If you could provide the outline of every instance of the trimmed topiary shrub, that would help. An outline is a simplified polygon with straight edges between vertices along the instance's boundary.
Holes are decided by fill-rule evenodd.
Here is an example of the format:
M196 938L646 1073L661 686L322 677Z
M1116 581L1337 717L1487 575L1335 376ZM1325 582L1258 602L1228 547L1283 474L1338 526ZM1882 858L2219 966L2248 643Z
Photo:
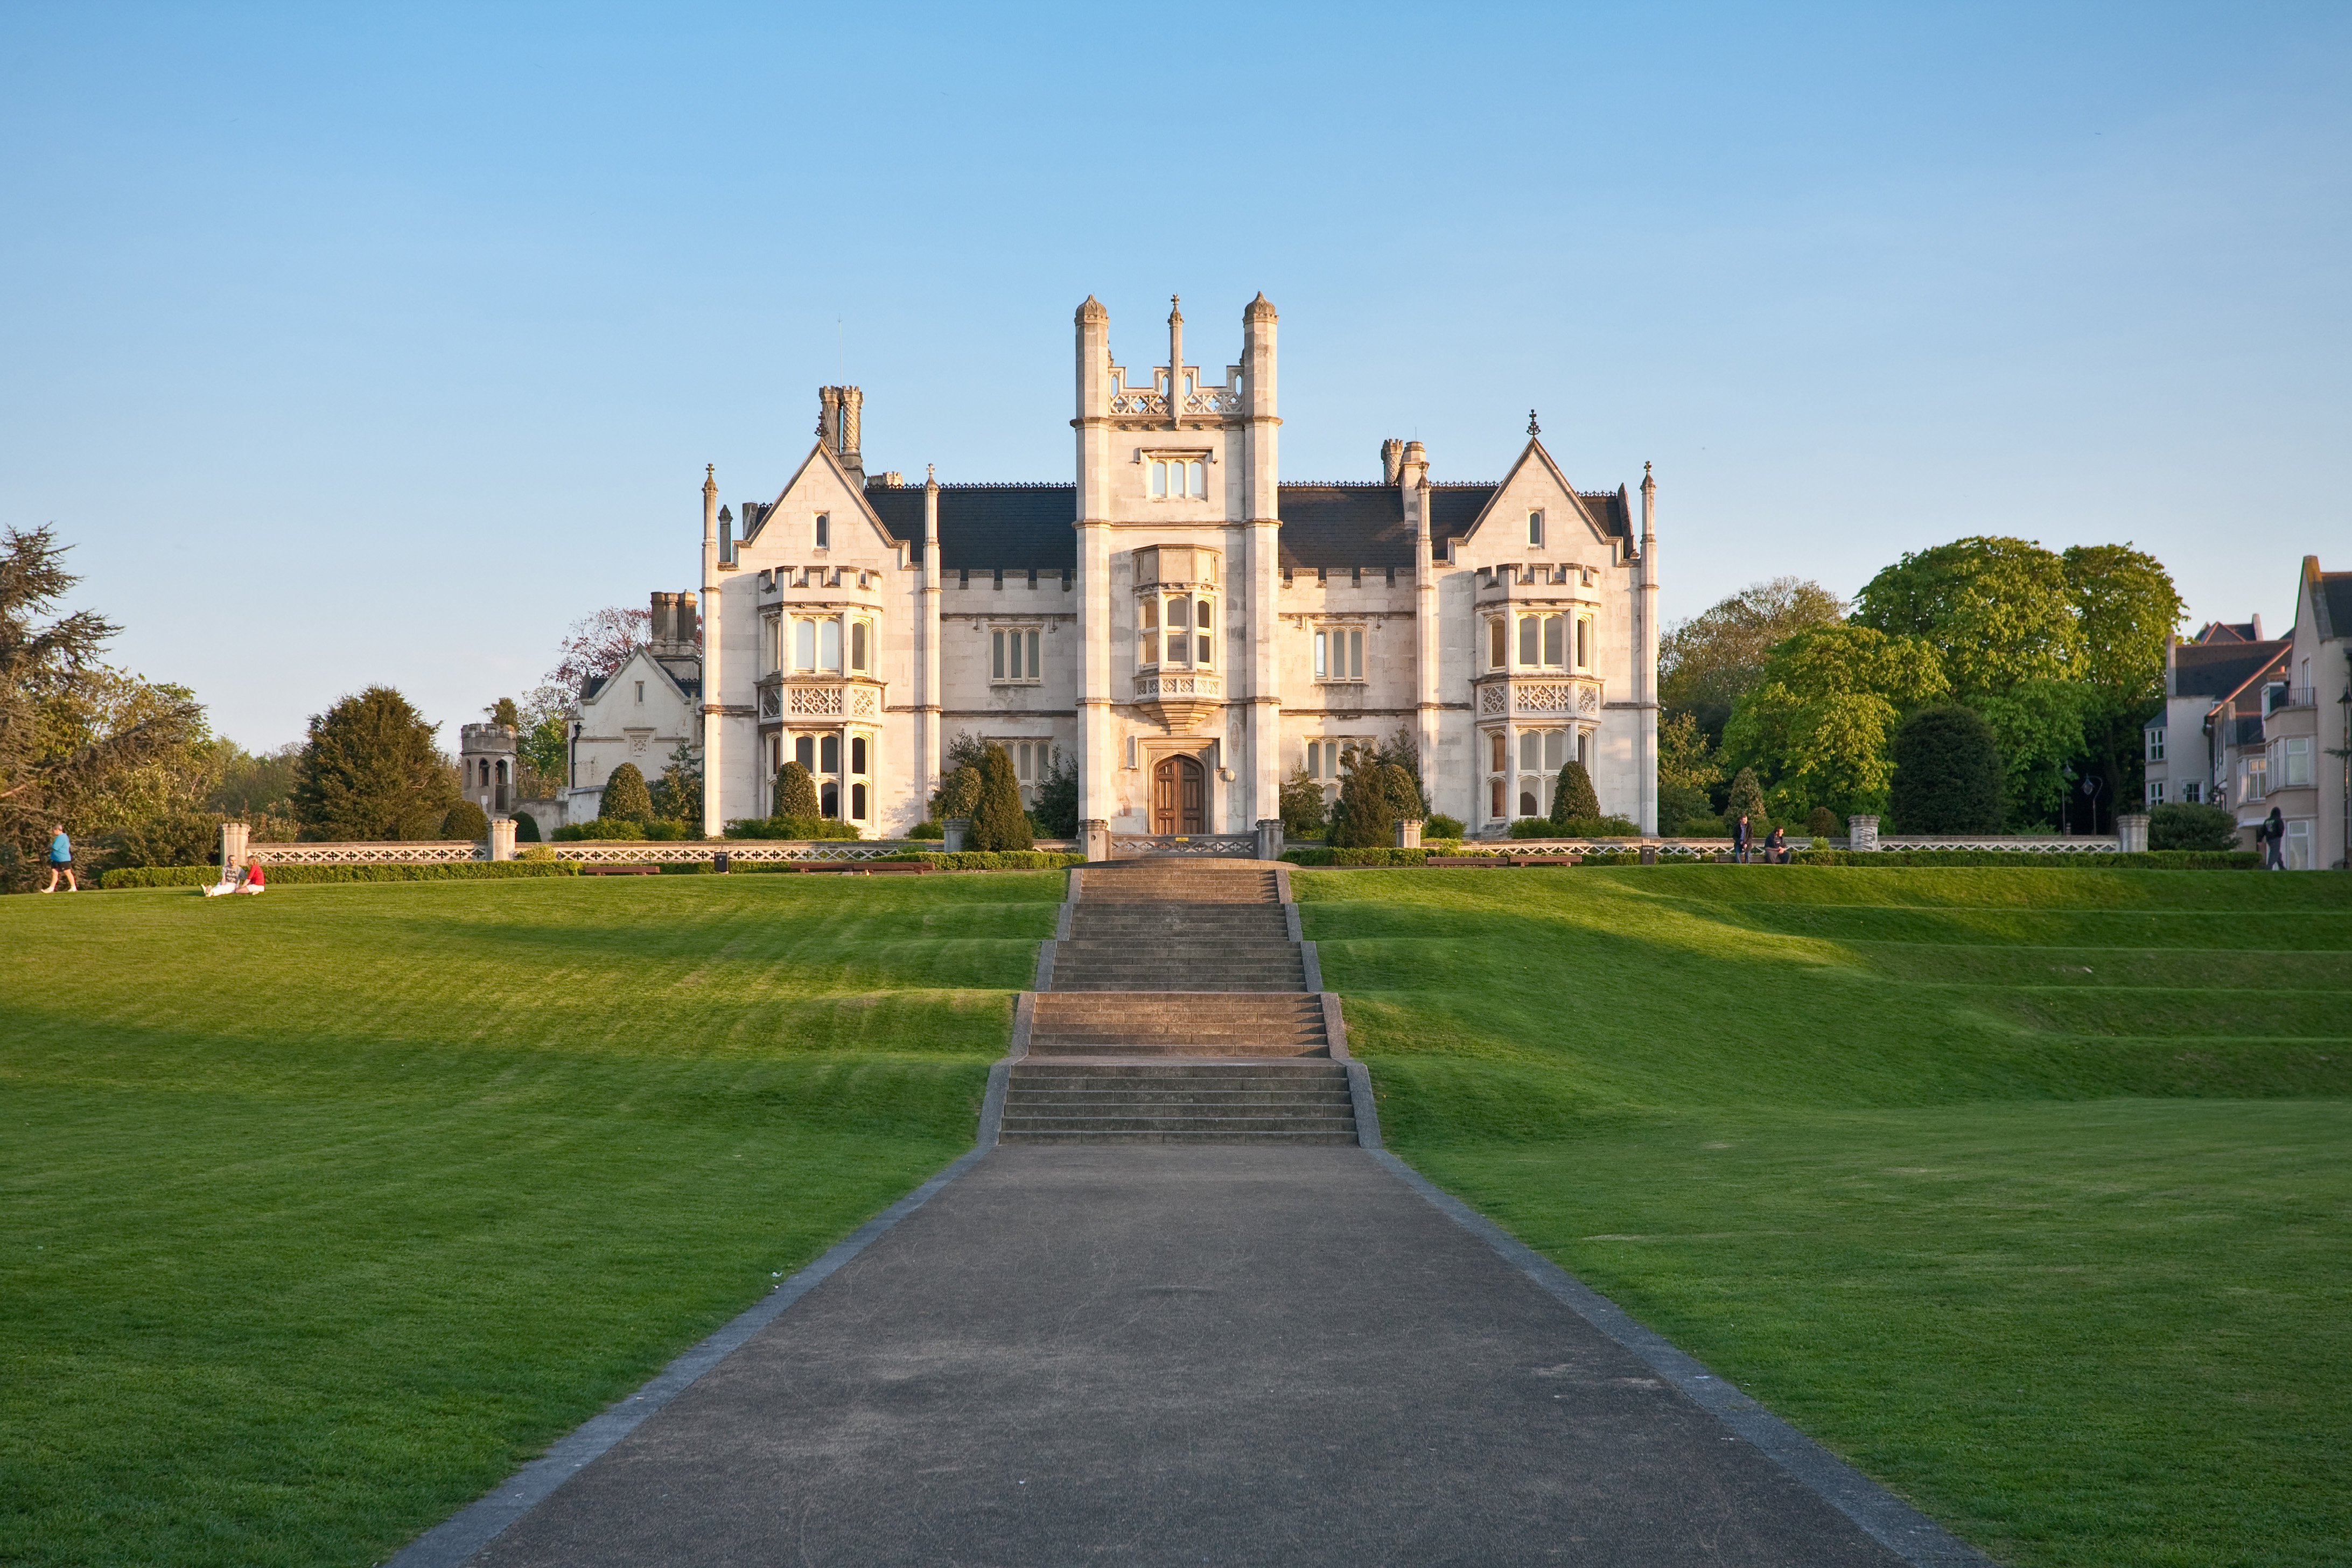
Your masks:
M643 822L652 818L652 805L649 790L641 772L633 763L623 763L613 772L602 792L599 816L603 820L628 820Z
M796 760L784 763L776 774L772 817L819 819L823 815L816 787L811 773Z
M976 813L982 791L982 774L979 766L966 763L959 766L948 773L936 798L936 819L961 818L971 819Z
M1833 813L1824 806L1815 806L1809 816L1807 829L1809 836L1818 838L1840 836L1846 827Z
M1983 717L1967 707L1949 705L1921 710L1902 721L1891 747L1895 768L1888 807L1900 831L1906 834L1960 834L2000 832L2006 820L2005 774L1993 731Z
M1586 770L1580 763L1571 760L1563 764L1557 777L1552 805L1549 816L1554 826L1562 826L1572 821L1599 818L1601 815L1596 793Z
M482 843L489 837L489 824L486 814L477 803L462 798L449 812L445 819L441 831L443 839Z
M971 816L971 848L981 851L1027 851L1034 845L1028 819L1020 802L1018 783L1010 756L1003 746L992 743L986 749L982 768L979 798Z
M514 819L516 824L516 839L519 844L524 843L536 844L542 841L542 836L537 818L530 813L517 813Z
M1424 821L1423 835L1424 840L1434 839L1457 840L1463 837L1465 831L1465 824L1459 819L1444 814L1433 814Z
M2166 803L2154 805L2149 813L2149 849L2219 851L2235 849L2237 830L2233 814L2226 808L2205 804Z
M944 825L939 822L928 820L916 825L907 832L906 837L915 840L939 840L944 838Z
M392 864L265 866L266 885L273 887L314 884L502 879L576 874L577 867L566 862L514 861L403 865ZM100 883L101 889L198 888L213 884L220 876L216 866L122 868L106 873Z
M1058 869L1086 863L1086 856L1076 852L1019 851L970 851L950 854L945 852L897 855L882 858L885 862L923 861L945 870L1026 870Z

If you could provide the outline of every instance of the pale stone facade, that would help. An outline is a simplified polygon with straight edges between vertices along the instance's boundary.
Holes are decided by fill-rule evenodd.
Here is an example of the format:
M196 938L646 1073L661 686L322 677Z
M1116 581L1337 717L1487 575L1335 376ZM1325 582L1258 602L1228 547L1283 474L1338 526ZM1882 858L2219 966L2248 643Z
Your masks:
M587 682L572 708L566 782L558 795L562 822L582 823L598 816L604 785L622 763L634 763L649 783L659 776L680 744L692 752L702 745L702 664L696 595L689 593L654 593L646 645L636 647L612 675Z
M947 739L969 731L1007 744L1026 784L1060 754L1078 764L1082 816L1109 834L1250 834L1277 816L1281 784L1301 767L1331 781L1343 746L1408 735L1435 808L1487 833L1549 809L1552 779L1570 755L1586 760L1603 809L1655 831L1655 489L1578 492L1535 435L1499 482L1442 482L1419 443L1384 442L1379 481L1295 485L1280 478L1276 310L1261 295L1242 313L1240 354L1213 379L1186 357L1181 312L1170 313L1163 363L1131 372L1113 360L1108 312L1091 298L1076 312L1076 479L1066 484L915 484L865 471L859 390L823 389L817 442L772 501L721 509L714 480L704 485L702 752L707 828L771 810L774 771L795 755L816 775L828 809L880 836L899 834L923 819ZM640 677L625 668L582 712L602 710Z

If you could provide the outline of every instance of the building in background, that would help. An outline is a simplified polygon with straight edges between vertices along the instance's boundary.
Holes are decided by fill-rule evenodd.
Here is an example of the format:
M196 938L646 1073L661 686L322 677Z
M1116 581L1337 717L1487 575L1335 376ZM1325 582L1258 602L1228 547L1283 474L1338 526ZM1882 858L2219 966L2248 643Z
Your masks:
M1083 820L1119 835L1254 834L1276 821L1281 784L1298 770L1328 781L1349 749L1399 738L1418 759L1433 806L1489 834L1549 810L1555 775L1571 756L1587 763L1604 811L1655 826L1654 489L1577 490L1530 426L1526 447L1499 480L1443 481L1419 442L1381 442L1379 479L1298 484L1280 476L1276 310L1261 295L1242 312L1240 353L1215 381L1188 358L1181 310L1168 317L1164 363L1130 371L1112 357L1108 310L1090 298L1076 312L1076 476L1072 482L907 484L900 473L866 471L858 388L821 389L817 441L772 501L722 509L714 480L704 486L704 622L708 689L701 696L706 829L770 811L776 770L796 758L814 773L825 809L880 836L901 834L924 819L947 740L965 732L1005 744L1029 789L1058 756L1076 763Z
M2165 708L2145 729L2148 802L2206 802L2232 811L2243 846L2252 847L2254 830L2275 808L2283 817L2284 858L2291 869L2344 866L2348 820L2352 820L2352 758L2346 757L2347 716L2352 716L2352 572L2324 573L2316 556L2305 557L2297 582L2295 624L2286 637L2264 638L2259 617L2245 624L2216 623L2168 648Z
M541 829L594 819L600 809L604 786L619 765L633 763L649 783L658 777L680 745L698 759L702 742L702 671L701 634L696 594L655 592L646 643L634 649L611 675L586 681L572 709L565 781L557 795L556 822L541 821Z

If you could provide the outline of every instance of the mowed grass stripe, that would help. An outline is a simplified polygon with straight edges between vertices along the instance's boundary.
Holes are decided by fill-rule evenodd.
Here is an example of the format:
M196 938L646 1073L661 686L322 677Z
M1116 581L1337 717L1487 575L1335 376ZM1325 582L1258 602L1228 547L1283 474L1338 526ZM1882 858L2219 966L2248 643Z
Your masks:
M174 890L0 903L0 1206L10 1239L0 1278L0 1559L37 1563L369 1563L456 1509L968 1147L984 1077L1062 890L1060 877L997 875L908 882L754 877L281 888L257 900L205 900Z
M1304 919L1380 1089L1384 1131L1405 1157L1991 1553L2016 1564L2335 1564L2352 1533L2352 1468L2338 1431L2352 1394L2352 994L2342 965L2352 883L2339 878L2061 870L1665 868L1572 872L1299 873Z

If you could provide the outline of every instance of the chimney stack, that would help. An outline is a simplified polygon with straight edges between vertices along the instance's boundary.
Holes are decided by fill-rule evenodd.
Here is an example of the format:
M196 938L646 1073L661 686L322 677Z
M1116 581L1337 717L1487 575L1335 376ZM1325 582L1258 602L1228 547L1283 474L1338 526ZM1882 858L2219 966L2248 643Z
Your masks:
M1403 445L1400 439L1392 437L1382 441L1381 448L1382 484L1393 486L1399 484L1401 478Z
M1403 444L1400 464L1399 482L1408 487L1417 487L1423 482L1427 472L1428 463L1423 444L1415 438Z

